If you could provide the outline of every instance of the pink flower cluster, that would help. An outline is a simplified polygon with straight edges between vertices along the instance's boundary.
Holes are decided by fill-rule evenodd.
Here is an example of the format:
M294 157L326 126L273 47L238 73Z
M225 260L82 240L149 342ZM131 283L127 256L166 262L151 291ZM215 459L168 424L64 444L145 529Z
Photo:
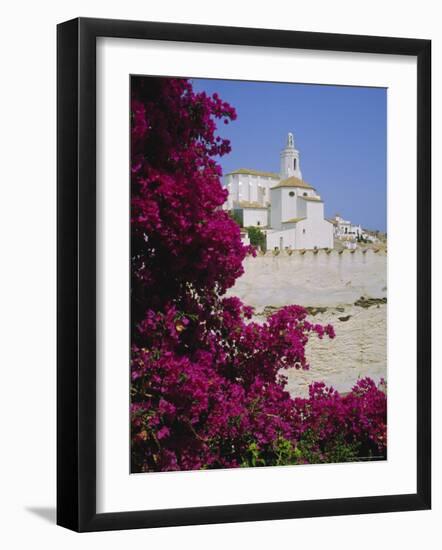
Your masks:
M203 294L217 288L218 293L223 293L243 273L242 262L249 249L241 244L239 228L221 208L227 193L220 183L220 167L213 158L231 151L229 142L215 136L216 119L228 120L236 118L235 110L216 96L209 97L204 93L194 93L189 81L178 79L134 77L132 83L131 183L131 231L133 286L136 294L141 293L139 285L145 288L141 308L151 305L160 310L165 300L176 299L187 289ZM155 295L147 292L147 288L155 289Z
M336 450L336 442L341 443L355 451L351 456L352 460L358 457L369 458L385 458L387 446L386 433L387 402L385 393L369 378L364 378L359 380L348 394L342 395L331 387L326 387L324 383L320 382L313 383L309 388L309 399L294 398L294 404L298 417L298 441L310 440L310 450L315 451L317 460L321 462L328 462ZM381 379L380 386L385 388L385 381Z
M261 324L251 321L253 310L237 298L225 296L225 292L243 272L242 261L253 250L242 245L238 226L221 208L227 195L220 182L220 169L214 158L230 151L230 143L215 135L217 119L227 123L236 116L235 111L215 94L195 93L187 80L163 78L132 77L131 222L131 311L132 319L131 390L132 471L158 471L266 465L353 459L357 456L377 456L385 454L386 411L385 396L369 379L361 382L345 397L320 385L314 385L308 400L293 399L286 390L285 368L309 369L304 350L310 335L334 337L333 327L309 323L305 309L298 306L284 307Z
M144 347L134 345L132 351L132 401L133 457L141 470L197 469L211 467L232 467L241 465L251 442L257 442L260 446L269 447L280 437L293 441L300 428L297 424L293 400L285 389L286 379L279 372L290 367L306 369L305 344L310 333L334 335L332 327L319 327L306 321L306 310L297 306L289 306L272 315L264 325L246 321L252 312L236 298L223 298L208 317L203 314L211 305L204 301L194 309L181 311L171 304L161 313L148 310L145 317L137 327Z

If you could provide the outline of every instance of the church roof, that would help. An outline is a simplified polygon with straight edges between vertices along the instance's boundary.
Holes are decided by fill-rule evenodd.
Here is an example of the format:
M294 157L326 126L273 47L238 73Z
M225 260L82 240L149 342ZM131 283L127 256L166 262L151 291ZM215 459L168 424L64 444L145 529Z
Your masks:
M275 189L283 187L296 187L310 189L314 189L312 186L303 180L294 176L293 176L286 179L282 180L276 185L271 188Z
M246 208L255 209L267 209L267 206L265 206L257 202L251 201L239 201L237 204L239 205L233 208L243 208L248 209Z
M244 168L240 168L225 175L230 175L241 174L259 176L265 177L269 177L275 179L279 179L280 176L278 174L270 172L261 171L250 169Z
M317 202L323 202L320 197L310 196L302 196L304 197L299 197L306 201Z
M294 218L287 220L281 223L296 223L298 222L306 219L305 217L301 217L299 218Z

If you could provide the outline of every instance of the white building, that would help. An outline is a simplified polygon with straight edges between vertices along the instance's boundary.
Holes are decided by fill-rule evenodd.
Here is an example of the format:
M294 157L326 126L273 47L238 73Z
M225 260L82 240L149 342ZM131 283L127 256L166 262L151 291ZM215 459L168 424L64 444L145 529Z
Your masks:
M343 219L340 214L336 214L332 221L334 226L334 232L336 237L345 240L354 240L359 237L363 236L363 231L361 225L356 225L351 223L351 221Z
M372 232L363 229L361 225L357 225L348 220L343 219L340 214L336 214L334 218L330 221L334 224L334 236L347 244L362 239L366 242L376 243L381 240Z
M324 218L324 203L313 187L302 179L299 151L295 148L293 134L289 133L286 146L280 153L280 174L244 169L237 170L226 175L225 181L229 195L224 207L234 212L244 227L253 226L260 226L266 232L268 249L298 249L333 248L333 223Z
M246 169L240 169L226 175L225 182L229 195L225 207L229 210L238 210L242 211L255 209L267 210L270 205L270 189L279 182L280 178L277 174ZM266 212L263 219L255 214L247 215L243 225L261 225L268 226L268 216Z

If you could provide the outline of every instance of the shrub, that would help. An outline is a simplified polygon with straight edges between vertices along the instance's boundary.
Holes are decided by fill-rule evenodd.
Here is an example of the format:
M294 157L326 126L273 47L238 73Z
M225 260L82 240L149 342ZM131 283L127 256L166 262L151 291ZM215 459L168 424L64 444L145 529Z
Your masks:
M247 231L250 242L251 245L257 248L259 248L265 251L266 249L266 235L262 232L260 228L252 226L247 227Z
M239 211L237 210L233 210L229 212L233 220L242 228L243 226L243 217Z

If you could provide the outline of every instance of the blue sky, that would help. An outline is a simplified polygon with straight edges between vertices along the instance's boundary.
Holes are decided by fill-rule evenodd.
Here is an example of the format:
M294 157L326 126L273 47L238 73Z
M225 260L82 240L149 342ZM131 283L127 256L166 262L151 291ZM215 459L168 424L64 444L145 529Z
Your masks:
M250 168L267 171L279 172L279 152L285 145L287 134L290 130L294 134L296 147L300 152L300 166L304 180L314 186L325 202L325 215L330 217L337 213L357 224L361 223L364 228L386 230L386 124L387 90L382 88L370 88L217 80L191 79L195 90L204 90L209 93L218 92L221 97L237 109L238 119L228 125L219 124L219 135L231 140L232 152L219 159L224 173L240 168Z

